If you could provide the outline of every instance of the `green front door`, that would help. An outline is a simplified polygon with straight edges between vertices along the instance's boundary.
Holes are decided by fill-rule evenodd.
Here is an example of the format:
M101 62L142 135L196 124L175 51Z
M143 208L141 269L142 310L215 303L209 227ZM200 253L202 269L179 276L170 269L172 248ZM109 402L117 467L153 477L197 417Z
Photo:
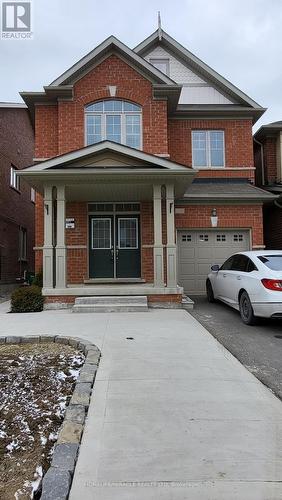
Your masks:
M98 216L89 216L89 274L90 278L113 278L114 274L114 260L113 256L114 234L114 215Z
M121 215L114 214L110 215L93 215L89 216L89 278L111 279L120 278L139 278L141 274L140 234L138 215Z

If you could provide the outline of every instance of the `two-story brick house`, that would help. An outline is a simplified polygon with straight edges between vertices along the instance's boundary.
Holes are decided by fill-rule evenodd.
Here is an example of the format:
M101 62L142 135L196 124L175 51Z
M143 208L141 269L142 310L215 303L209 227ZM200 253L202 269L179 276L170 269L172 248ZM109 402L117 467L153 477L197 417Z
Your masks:
M273 196L253 186L255 176L252 140L252 125L264 112L263 108L187 50L163 31L157 31L133 50L111 36L40 92L25 92L21 93L34 118L36 143L35 149L36 163L21 174L38 192L36 207L36 268L43 268L46 302L74 303L74 297L92 295L146 295L151 303L161 302L180 303L184 289L186 293L203 293L210 264L222 261L236 250L263 247L262 204Z
M0 107L0 293L5 295L15 287L23 276L25 270L34 271L34 233L35 191L24 180L17 177L16 173L32 163L34 152L34 133L28 110L25 104L1 102Z
M262 125L254 135L254 153L256 172L256 185L263 188L272 193L277 197L273 202L269 203L264 206L264 235L266 247L270 249L282 249L282 121Z

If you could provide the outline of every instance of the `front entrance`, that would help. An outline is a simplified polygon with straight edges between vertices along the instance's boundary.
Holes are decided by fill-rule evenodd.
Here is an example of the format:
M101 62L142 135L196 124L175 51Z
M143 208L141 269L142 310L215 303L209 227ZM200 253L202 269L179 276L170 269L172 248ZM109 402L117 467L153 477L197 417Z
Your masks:
M139 214L126 214L110 213L89 215L89 278L112 279L140 278L141 272L140 237L140 233Z

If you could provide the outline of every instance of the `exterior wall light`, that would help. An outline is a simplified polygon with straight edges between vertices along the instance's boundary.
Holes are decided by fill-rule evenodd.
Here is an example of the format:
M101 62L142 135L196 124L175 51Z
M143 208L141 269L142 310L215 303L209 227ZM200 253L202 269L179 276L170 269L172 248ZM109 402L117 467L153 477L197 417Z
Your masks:
M211 211L211 216L210 218L211 222L211 226L213 227L217 227L218 223L218 219L217 212L216 208L213 208Z

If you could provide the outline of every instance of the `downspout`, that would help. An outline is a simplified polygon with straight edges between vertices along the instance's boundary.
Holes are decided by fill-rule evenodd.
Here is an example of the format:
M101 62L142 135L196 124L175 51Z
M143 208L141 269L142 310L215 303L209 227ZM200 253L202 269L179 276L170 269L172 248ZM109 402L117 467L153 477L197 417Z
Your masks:
M261 154L261 160L262 176L262 185L265 185L265 174L264 161L263 148L263 144L254 137L254 142L255 142L260 146Z

